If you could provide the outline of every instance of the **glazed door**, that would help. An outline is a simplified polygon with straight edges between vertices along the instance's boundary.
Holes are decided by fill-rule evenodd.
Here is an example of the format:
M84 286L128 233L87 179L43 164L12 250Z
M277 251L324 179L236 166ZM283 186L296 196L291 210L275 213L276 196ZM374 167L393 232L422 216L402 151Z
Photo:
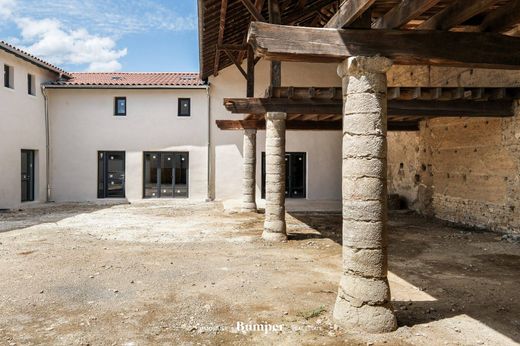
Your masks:
M125 198L125 152L119 151L102 151L98 153L98 198Z
M21 201L23 202L34 201L34 159L35 155L33 150L22 150L21 153Z

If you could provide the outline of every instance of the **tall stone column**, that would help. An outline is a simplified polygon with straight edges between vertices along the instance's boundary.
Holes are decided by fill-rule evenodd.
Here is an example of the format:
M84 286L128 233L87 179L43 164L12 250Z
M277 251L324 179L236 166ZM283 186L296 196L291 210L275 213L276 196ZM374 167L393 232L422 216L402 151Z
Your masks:
M287 241L285 214L285 153L286 113L276 112L270 112L266 114L266 146L265 163L266 183L265 181L266 198L264 230L262 236L264 240L271 241Z
M247 212L257 212L256 197L256 137L257 129L244 129L243 148L243 196L242 211Z
M388 332L397 329L396 321L390 301L390 292L387 276L387 236L386 232L387 220L387 143L386 139L387 113L387 85L386 72L392 65L391 60L383 57L351 57L339 65L338 72L343 81L344 112L343 127L343 166L342 170L343 208L343 271L333 316L337 324L349 330L357 330L375 333Z

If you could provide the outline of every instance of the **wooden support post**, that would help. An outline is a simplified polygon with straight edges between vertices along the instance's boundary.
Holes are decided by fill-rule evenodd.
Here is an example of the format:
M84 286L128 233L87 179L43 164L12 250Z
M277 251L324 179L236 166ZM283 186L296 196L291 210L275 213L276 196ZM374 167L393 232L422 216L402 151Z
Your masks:
M281 24L281 18L280 9L279 5L278 0L268 0L269 18L269 22L273 24ZM277 87L281 86L281 62L275 60L271 62L271 69L270 86Z
M248 46L247 55L247 89L246 93L247 97L254 97L254 93L255 77L254 72L255 74L255 69L254 52L251 46Z

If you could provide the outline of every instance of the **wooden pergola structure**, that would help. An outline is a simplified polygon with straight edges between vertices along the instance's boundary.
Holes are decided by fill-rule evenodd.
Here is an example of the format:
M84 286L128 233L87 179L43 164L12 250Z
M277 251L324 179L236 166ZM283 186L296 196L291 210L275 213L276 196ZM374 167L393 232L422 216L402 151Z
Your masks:
M483 87L438 88L401 86L388 88L385 72L393 65L425 65L520 70L520 0L214 0L199 0L201 55L201 71L203 78L218 74L222 68L235 65L246 80L246 98L231 98L223 100L225 106L231 113L246 114L242 119L216 121L220 129L244 131L244 209L255 209L256 131L266 129L266 216L263 238L270 241L286 240L284 183L285 179L285 130L343 130L343 136L343 274L334 311L335 322L344 327L374 332L387 332L396 328L387 278L386 223L386 134L388 130L417 131L419 121L426 118L453 116L486 117L510 117L514 115L514 101L520 97L519 89ZM281 86L281 61L318 62L337 63L343 88L318 88L294 86ZM271 61L270 86L263 98L254 98L254 67L260 57ZM247 58L247 69L242 68L242 61Z

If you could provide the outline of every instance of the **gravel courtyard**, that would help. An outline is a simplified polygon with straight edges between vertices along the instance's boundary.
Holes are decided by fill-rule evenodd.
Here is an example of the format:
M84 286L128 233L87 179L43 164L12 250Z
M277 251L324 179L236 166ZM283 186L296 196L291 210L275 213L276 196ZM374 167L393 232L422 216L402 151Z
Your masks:
M331 319L341 268L341 215L328 213L288 213L289 242L280 244L266 244L261 239L263 215L225 212L220 203L198 203L165 201L118 205L78 204L59 204L0 214L0 345L82 345L263 344L446 345L513 345L520 342L520 244L514 239L491 233L466 230L404 212L392 214L390 223L389 276L396 313L400 327L396 332L383 335L367 335L336 329ZM277 325L282 331L237 331L237 323L247 325Z

